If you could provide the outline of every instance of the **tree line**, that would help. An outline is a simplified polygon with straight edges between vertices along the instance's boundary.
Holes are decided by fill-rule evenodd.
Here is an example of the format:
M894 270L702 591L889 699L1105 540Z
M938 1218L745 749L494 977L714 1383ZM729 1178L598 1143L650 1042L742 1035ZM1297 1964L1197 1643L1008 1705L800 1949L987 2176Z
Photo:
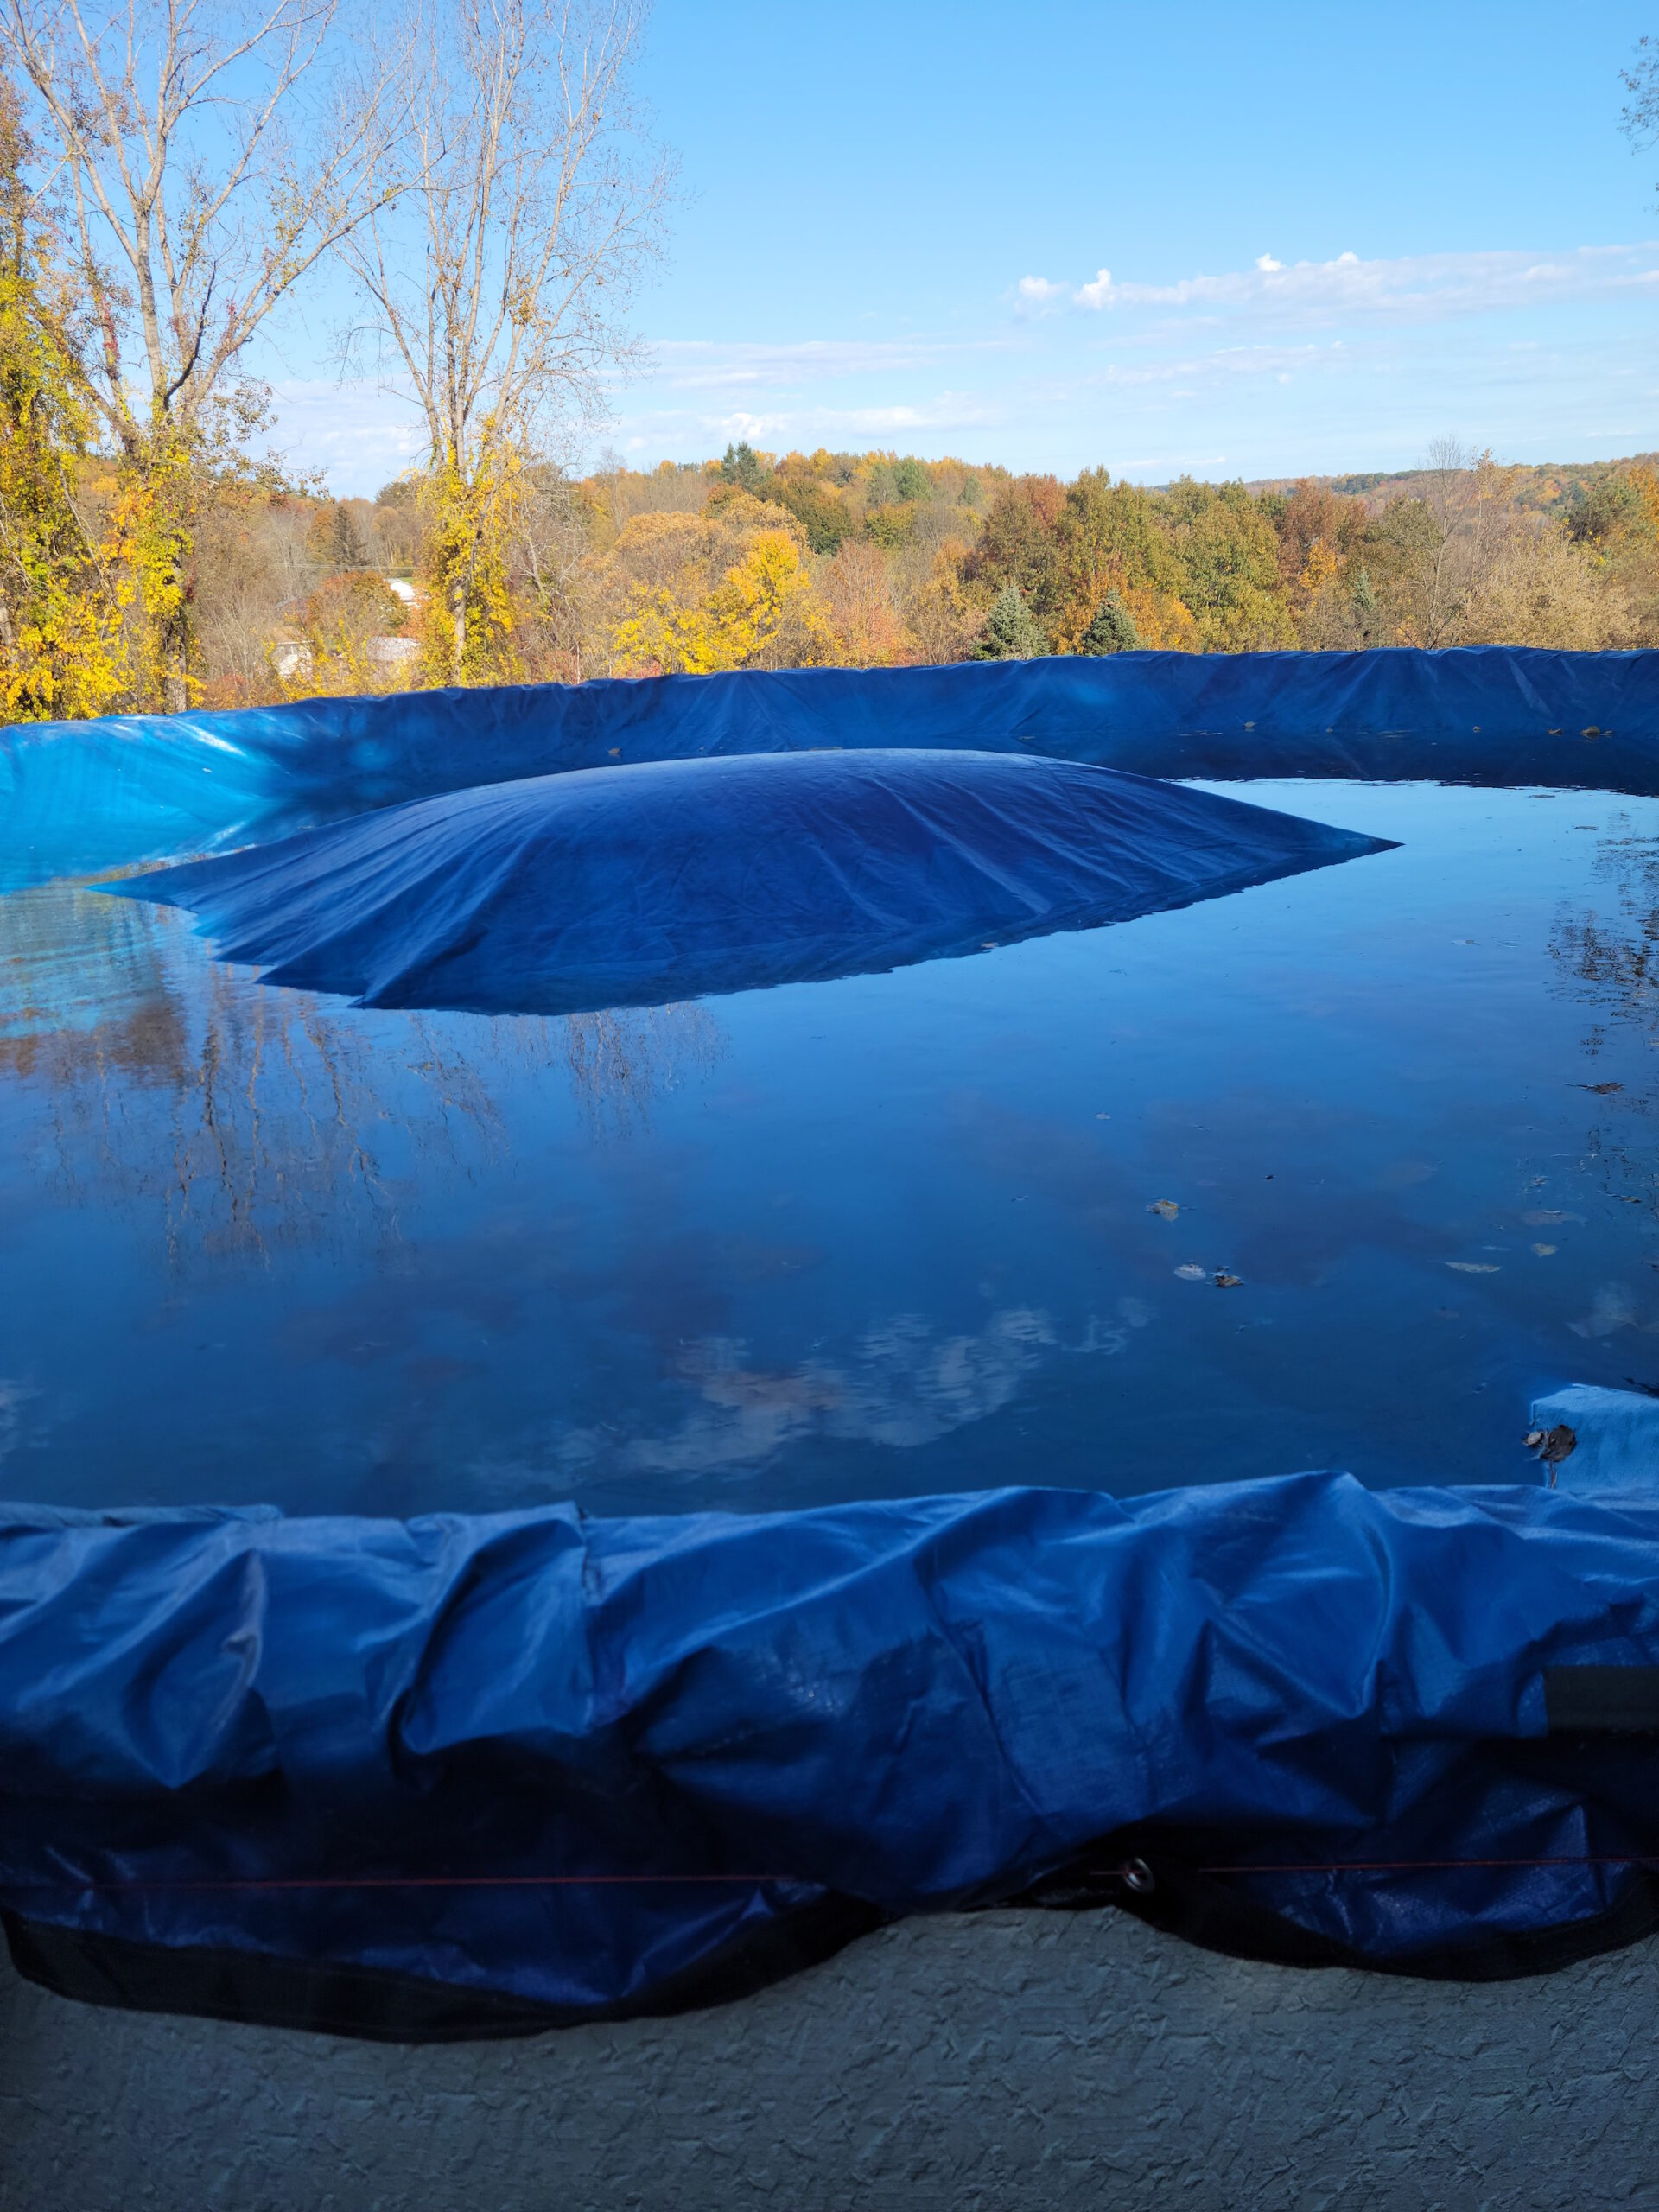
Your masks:
M580 681L588 677L805 665L878 665L1143 649L1197 652L1515 643L1590 651L1659 643L1659 473L1651 456L1570 470L1508 467L1445 445L1418 471L1254 486L1184 480L1154 489L1087 470L1072 480L883 452L770 455L734 444L721 459L635 471L616 465L576 479L544 462L518 467L483 555L495 592L467 649L463 681ZM203 700L219 706L454 680L453 637L442 597L451 556L442 485L414 470L370 499L336 501L272 487L206 501L197 527L206 561L196 596Z

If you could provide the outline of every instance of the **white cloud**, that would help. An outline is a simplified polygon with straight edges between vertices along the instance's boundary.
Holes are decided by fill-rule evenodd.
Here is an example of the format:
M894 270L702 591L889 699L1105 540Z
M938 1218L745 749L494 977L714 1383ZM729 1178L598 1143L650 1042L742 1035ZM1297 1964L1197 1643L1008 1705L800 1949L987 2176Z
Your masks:
M1007 350L1011 341L1007 334L992 334L973 340L912 338L893 340L817 340L786 343L734 342L723 345L704 340L664 340L652 343L654 381L666 388L687 391L807 379L825 376L883 375L932 365L949 357Z
M933 447L966 433L992 429L1006 421L1006 409L983 396L946 388L927 397L849 406L817 395L765 413L737 406L721 412L658 406L622 412L615 429L624 450L647 449L692 456L741 439L772 450L811 449L817 445L905 442L917 448Z
M1058 302L1063 296L1065 287L1041 276L1028 275L1021 277L1017 287L1018 296L1022 305L1040 310Z
M368 380L283 380L274 385L274 449L297 469L323 468L335 493L346 496L369 495L420 460L428 445L423 419L404 394Z
M753 1365L741 1341L707 1338L684 1349L679 1371L698 1395L678 1427L664 1434L640 1434L624 1443L615 1457L630 1471L683 1473L757 1464L809 1433L905 1449L923 1446L999 1411L1063 1348L1052 1320L1040 1309L1012 1308L996 1313L979 1333L941 1337L920 1317L899 1313L866 1330L850 1357L841 1361L817 1359L782 1370ZM1126 1331L1097 1329L1092 1320L1079 1351L1109 1357L1124 1347Z
M1096 311L1156 308L1251 313L1313 321L1354 314L1424 319L1536 303L1541 296L1566 301L1611 296L1659 282L1651 246L1589 247L1548 260L1525 251L1503 251L1363 259L1351 249L1328 261L1284 264L1268 253L1259 257L1250 270L1196 275L1164 283L1124 282L1103 270L1071 294L1075 305Z
M1650 346L1651 304L1659 288L1659 245L1637 243L1561 249L1291 261L1264 252L1236 270L1133 283L1103 268L1086 283L1035 275L981 302L982 315L916 330L847 314L822 337L656 339L644 375L614 381L613 419L596 435L640 461L699 459L740 438L773 450L888 447L1067 471L1098 461L1153 477L1224 464L1249 474L1408 464L1453 418L1510 455L1629 452L1653 441L1647 424L1659 394ZM296 467L325 470L337 493L370 493L422 455L421 416L397 391L321 378L276 383L279 443Z

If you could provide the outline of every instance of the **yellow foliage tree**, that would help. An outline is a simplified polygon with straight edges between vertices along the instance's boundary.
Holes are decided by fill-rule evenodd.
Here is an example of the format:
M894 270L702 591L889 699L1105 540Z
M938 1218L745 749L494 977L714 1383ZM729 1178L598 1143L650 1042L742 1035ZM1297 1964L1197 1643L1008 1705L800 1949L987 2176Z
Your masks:
M1339 577L1342 565L1340 555L1322 538L1317 538L1311 546L1298 580L1298 589L1308 601L1316 598Z
M456 684L511 682L521 673L514 647L514 609L506 572L505 551L523 484L522 460L515 448L494 435L487 424L473 468L464 469L452 451L423 486L432 514L425 559L431 593L425 627L425 658L428 681Z
M834 636L811 571L802 531L793 517L739 491L700 513L660 512L635 516L624 527L607 565L611 589L623 599L613 637L613 658L619 672L712 672L727 669L803 664L829 658Z
M87 379L69 327L70 292L55 254L55 240L24 180L30 152L14 92L0 80L0 696L7 721L76 717L105 712L128 689L123 623L129 588L116 582L116 548L98 543L86 519L82 487L91 421Z

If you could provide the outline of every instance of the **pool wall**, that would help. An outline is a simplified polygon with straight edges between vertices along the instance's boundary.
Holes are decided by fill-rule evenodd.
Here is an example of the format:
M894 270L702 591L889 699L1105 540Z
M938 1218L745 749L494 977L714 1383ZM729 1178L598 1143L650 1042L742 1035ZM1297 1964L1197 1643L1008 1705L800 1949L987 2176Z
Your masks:
M1483 645L1431 652L1400 647L1359 653L1212 655L1134 653L910 669L752 671L319 700L270 709L12 727L0 731L0 888L192 854L458 789L570 770L737 753L899 747L1033 752L1160 777L1227 780L1266 776L1441 781L1659 792L1659 652L1582 653Z

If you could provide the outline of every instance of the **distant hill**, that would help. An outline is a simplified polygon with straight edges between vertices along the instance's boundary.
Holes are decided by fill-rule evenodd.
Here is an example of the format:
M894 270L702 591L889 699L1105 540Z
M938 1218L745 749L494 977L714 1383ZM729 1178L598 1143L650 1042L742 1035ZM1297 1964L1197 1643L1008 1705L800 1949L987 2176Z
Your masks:
M1659 452L1647 452L1602 461L1501 464L1512 484L1512 503L1518 511L1561 518L1587 503L1598 486L1638 470L1659 474ZM1363 499L1372 512L1378 512L1396 498L1425 499L1440 480L1440 472L1419 467L1393 472L1365 472L1329 476L1277 477L1251 480L1245 487L1254 495L1268 493L1288 494L1301 483L1342 496Z

